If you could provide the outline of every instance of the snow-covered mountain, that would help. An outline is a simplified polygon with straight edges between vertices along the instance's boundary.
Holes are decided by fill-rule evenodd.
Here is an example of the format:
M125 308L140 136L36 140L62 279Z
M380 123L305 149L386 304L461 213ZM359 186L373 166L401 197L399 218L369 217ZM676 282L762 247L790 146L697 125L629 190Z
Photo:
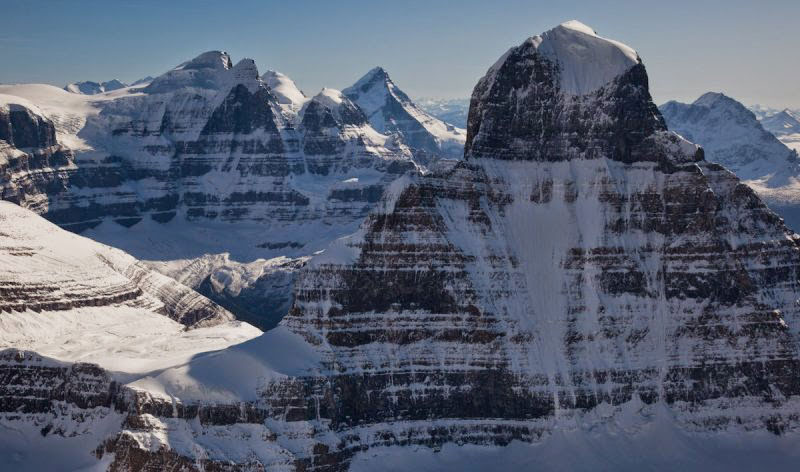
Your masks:
M443 121L454 125L460 128L466 129L470 101L468 98L462 99L448 99L422 98L416 100L417 105L429 114Z
M709 92L703 95L690 105L672 101L659 107L669 128L690 140L703 146L707 159L725 166L748 184L777 211L782 215L793 229L800 230L800 166L796 151L789 148L763 127L764 121L758 121L756 116L741 103L720 93Z
M573 20L513 47L488 70L473 92L464 161L440 173L407 175L390 184L381 202L354 234L337 240L310 260L296 286L292 308L278 327L251 341L112 387L107 371L83 364L67 365L30 353L6 351L0 363L13 377L11 401L0 403L6 416L19 415L19 400L36 405L32 417L21 419L0 445L49 444L56 453L116 470L288 470L333 471L437 464L425 451L441 449L445 462L466 453L456 467L467 466L477 450L492 451L491 467L507 469L537 461L542 470L635 470L668 468L678 462L685 471L789 467L797 462L800 396L798 240L749 188L721 166L704 160L702 150L669 130L651 99L644 65L634 50ZM329 91L304 107L314 123L362 121L341 95ZM77 372L84 388L66 398L30 386L74 384Z
M87 81L72 83L65 86L64 90L73 93L88 95L93 95L121 89L127 87L127 85L113 78L112 80L100 83L91 81Z
M785 109L781 111L765 117L760 121L765 129L773 134L783 143L788 147L800 153L800 112Z
M460 159L463 154L463 147L466 135L465 130L443 121L427 113L413 102L392 80L383 68L377 66L366 74L353 85L342 92L363 110L372 126L380 132L399 136L401 140L413 150L416 158L425 164L429 164L440 158Z
M764 117L761 121L762 126L768 131L776 135L783 135L800 133L800 118L794 113L787 109L785 109L777 113Z
M186 281L253 323L269 328L288 310L294 274L307 258L333 240L355 230L380 197L384 188L405 172L419 172L414 154L398 135L384 135L370 126L363 112L340 92L328 88L308 99L285 75L269 71L261 78L252 60L245 59L234 65L227 53L211 50L144 84L97 95L79 95L45 85L0 86L1 101L14 109L4 115L0 110L0 124L18 134L33 130L35 135L4 148L4 165L0 165L0 192L2 198L30 208L61 226L124 249L172 277Z

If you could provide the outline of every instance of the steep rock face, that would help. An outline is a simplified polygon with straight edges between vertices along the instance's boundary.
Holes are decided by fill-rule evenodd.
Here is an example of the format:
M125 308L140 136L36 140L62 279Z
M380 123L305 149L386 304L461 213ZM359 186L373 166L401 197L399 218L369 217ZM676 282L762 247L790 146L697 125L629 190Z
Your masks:
M463 155L463 148L465 136L464 130L442 121L428 114L415 104L391 79L386 71L379 66L370 71L352 86L342 92L357 104L364 112L375 129L383 133L395 134L414 151L416 159L423 164L432 164L439 158L460 159Z
M686 138L703 146L708 160L721 164L732 171L759 194L768 204L784 218L790 227L796 230L800 227L800 180L800 164L797 158L797 152L789 148L764 128L754 114L737 101L722 94L708 92L691 104L685 104L672 101L659 107L669 127Z
M744 439L761 433L796 434L799 428L798 275L800 252L796 238L747 186L722 167L704 160L701 149L667 130L649 95L644 67L629 47L601 38L583 24L569 22L513 48L478 82L471 106L466 160L445 173L398 180L355 235L339 240L309 262L296 286L294 307L278 328L249 343L191 363L191 380L175 369L129 387L154 392L135 418L154 422L131 422L117 438L114 458L139 454L155 465L165 454L146 445L180 430L192 439L171 449L179 456L264 466L274 459L271 437L295 457L298 470L344 470L353 456L369 447L457 444L505 445L514 440L539 442L563 432L605 431L617 426L622 434L668 425L701 442L720 430ZM237 431L251 431L245 451L208 443L209 432L226 445L240 444ZM236 367L248 375L220 377L214 373ZM579 71L592 71L594 79L580 80Z

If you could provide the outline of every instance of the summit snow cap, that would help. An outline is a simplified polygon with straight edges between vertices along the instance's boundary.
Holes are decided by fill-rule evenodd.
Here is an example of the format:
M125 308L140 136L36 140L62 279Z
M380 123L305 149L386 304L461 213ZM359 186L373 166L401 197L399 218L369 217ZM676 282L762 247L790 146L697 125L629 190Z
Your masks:
M204 89L218 89L222 86L227 86L229 71L234 67L229 55L223 51L209 51L199 55L193 59L180 64L173 69L157 77L143 90L147 93L160 93L169 92L188 87ZM247 64L242 62L236 72L248 75L244 69L252 68Z
M280 104L300 106L308 100L308 99L302 91L297 86L293 80L284 74L273 70L267 70L261 77L263 81L272 91L276 96Z
M546 32L529 38L519 46L510 50L497 61L489 71L497 71L515 49L531 46L548 59L557 64L560 74L560 86L562 92L573 95L585 95L600 88L639 63L639 57L635 50L620 42L601 37L590 27L576 20L570 20Z

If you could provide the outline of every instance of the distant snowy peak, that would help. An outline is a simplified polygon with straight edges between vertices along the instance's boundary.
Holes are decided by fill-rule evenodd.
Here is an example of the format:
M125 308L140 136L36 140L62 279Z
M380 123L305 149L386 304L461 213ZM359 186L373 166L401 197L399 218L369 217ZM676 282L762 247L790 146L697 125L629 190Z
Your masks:
M284 74L271 70L267 70L261 77L262 81L269 87L278 100L281 105L289 105L295 107L299 107L309 99L297 86L293 80Z
M415 101L424 111L445 122L466 129L468 111L470 102L469 98L448 99L428 98L420 98Z
M179 65L170 71L152 80L148 86L142 90L147 93L165 93L187 88L218 90L231 86L237 83L244 83L251 91L261 83L255 63L252 59L243 59L234 66L230 56L225 51L209 51Z
M776 135L783 135L800 133L800 116L785 108L784 110L773 115L763 118L761 122L762 126L768 131Z
M69 84L63 88L68 92L86 95L93 95L112 91L127 87L125 83L120 82L119 80L114 79L112 80L100 83L91 81L84 81Z
M440 157L459 158L463 155L463 147L466 136L465 130L445 122L429 114L415 104L394 82L382 67L375 67L366 74L352 86L341 91L362 109L375 129L382 133L398 135L406 145L416 151L416 155L423 161L432 161Z
M324 118L319 124L326 127L334 127L343 125L360 126L368 125L368 121L362 110L340 91L325 87L322 91L307 101L301 113L304 119L312 110L316 114L320 113L320 107L325 110L323 117L329 112L332 119L327 121Z
M576 20L570 20L542 34L529 38L519 46L510 50L504 55L490 68L490 72L499 70L514 51L532 48L558 66L559 73L560 88L563 93L573 95L583 95L593 92L622 74L641 61L635 50L620 42L601 37L590 27Z
M660 110L670 129L705 148L707 159L727 167L745 180L754 179L785 172L785 167L791 164L791 151L770 133L764 129L754 113L736 100L721 93L707 92L690 104L671 101L661 106Z
M135 86L147 85L148 84L154 79L152 76L146 76L131 83L130 86L134 87Z

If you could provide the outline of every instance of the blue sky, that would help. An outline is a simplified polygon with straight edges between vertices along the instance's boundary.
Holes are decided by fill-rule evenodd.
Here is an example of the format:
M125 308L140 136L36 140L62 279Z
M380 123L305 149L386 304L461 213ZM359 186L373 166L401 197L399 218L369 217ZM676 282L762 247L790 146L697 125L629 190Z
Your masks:
M231 1L179 0L82 1L0 0L3 27L0 33L0 82L43 82L61 85L71 81L120 79L126 81L160 73L206 50L225 49L236 59L253 57L261 70L274 69L288 74L309 94L325 86L344 89L376 64L385 67L398 85L412 96L467 97L477 80L506 49L567 19L578 19L593 27L599 34L625 42L637 50L648 68L653 95L658 103L668 99L691 100L708 90L721 91L747 103L800 107L800 0L747 1L733 0L613 1L429 0Z

